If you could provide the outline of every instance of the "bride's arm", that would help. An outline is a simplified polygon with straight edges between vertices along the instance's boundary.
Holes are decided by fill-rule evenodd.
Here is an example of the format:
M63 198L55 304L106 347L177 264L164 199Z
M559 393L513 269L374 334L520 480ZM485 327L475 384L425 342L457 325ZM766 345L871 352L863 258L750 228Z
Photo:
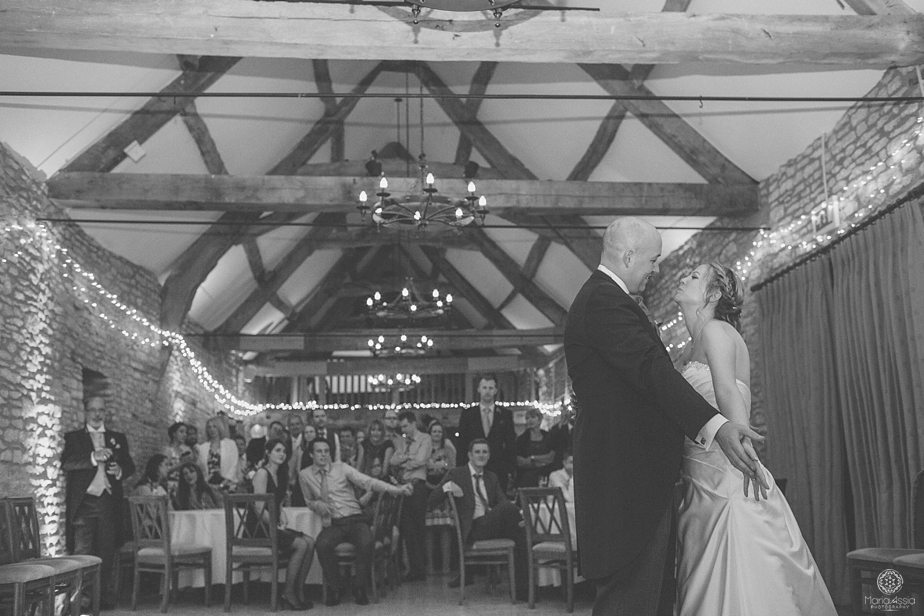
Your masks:
M744 400L736 382L736 346L734 336L725 328L730 327L721 322L713 320L706 324L701 334L706 357L711 373L719 411L728 419L744 425L749 425L749 414Z

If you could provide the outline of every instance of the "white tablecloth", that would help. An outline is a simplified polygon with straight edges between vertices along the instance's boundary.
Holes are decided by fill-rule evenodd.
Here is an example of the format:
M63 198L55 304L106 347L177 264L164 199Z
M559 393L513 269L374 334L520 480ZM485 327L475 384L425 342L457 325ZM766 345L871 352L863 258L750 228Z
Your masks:
M211 547L212 551L212 584L225 582L226 546L224 510L220 509L185 511L170 511L171 544L176 545L187 545L194 544ZM300 531L312 537L316 537L322 529L321 518L307 508L284 507L289 528ZM180 586L204 586L204 577L201 570L184 572L180 575ZM321 584L321 569L316 557L307 579L308 583ZM241 573L235 573L233 580L237 583L243 579ZM268 571L260 577L266 581L270 580ZM280 571L281 580L285 571Z

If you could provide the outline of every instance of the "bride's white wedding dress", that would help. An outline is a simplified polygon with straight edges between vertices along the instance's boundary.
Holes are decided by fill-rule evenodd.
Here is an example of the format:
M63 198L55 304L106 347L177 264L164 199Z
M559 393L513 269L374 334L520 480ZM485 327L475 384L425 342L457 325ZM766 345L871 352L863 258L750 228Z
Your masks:
M678 589L677 612L680 616L837 616L832 600L790 508L768 471L763 469L770 487L766 500L756 501L743 495L743 475L733 468L717 445L707 452L686 438L682 471L683 497L678 520ZM718 409L709 365L690 362L682 374L704 398ZM737 382L749 413L751 402L750 389L742 382Z

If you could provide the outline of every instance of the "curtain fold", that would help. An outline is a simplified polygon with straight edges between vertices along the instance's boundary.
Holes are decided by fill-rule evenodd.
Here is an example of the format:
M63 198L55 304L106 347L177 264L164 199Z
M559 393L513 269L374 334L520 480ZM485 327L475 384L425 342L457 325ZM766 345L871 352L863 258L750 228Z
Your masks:
M924 406L924 225L920 202L899 208L864 231L848 239L831 253L836 298L832 318L835 328L839 394L844 413L850 480L855 502L855 525L857 546L911 547L911 481L924 464L924 423L920 417Z
M822 257L806 264L762 290L759 295L761 343L766 415L768 430L766 463L775 476L788 478L786 496L800 524L801 529L835 601L841 603L847 602L847 574L844 558L847 548L846 502L844 492L845 455L843 433L835 374L834 345L829 316L833 296L829 258Z
M836 602L847 602L846 552L853 547L911 547L911 481L924 466L924 233L923 198L903 205L837 245L831 251L794 269L757 292L761 318L759 330L768 429L767 464L776 476L788 477L787 497ZM847 505L851 506L856 546L847 546ZM853 498L849 504L844 495L845 475Z

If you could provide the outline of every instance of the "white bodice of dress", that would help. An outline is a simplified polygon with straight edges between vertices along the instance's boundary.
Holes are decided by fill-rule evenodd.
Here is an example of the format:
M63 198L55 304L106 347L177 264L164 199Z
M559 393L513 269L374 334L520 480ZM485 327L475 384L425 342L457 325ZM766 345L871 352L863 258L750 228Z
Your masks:
M715 408L718 410L718 406L715 392L713 384L711 371L708 365L702 362L696 361L691 361L685 365L681 373L685 378L701 396ZM737 386L742 395L748 413L750 413L751 405L751 393L748 385L739 379L736 379Z

